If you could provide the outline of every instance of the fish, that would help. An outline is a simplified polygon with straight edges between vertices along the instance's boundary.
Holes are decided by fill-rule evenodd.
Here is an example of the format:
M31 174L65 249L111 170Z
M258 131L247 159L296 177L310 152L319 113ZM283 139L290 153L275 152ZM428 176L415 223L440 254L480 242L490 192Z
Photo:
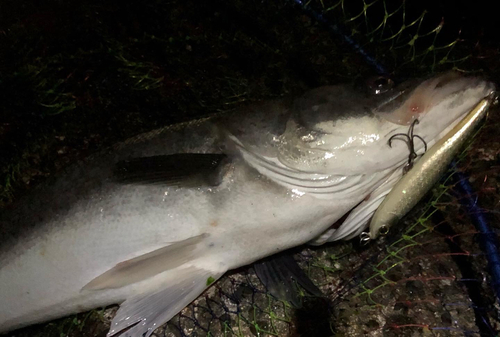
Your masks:
M370 221L368 232L363 232L361 238L363 242L375 239L381 234L386 234L392 226L398 222L403 216L407 214L441 177L451 163L454 157L486 115L493 101L493 92L481 101L451 130L437 142L416 161L409 173L405 174L394 186L377 209Z
M21 327L112 304L120 304L107 336L148 337L201 294L226 272L299 245L356 237L367 225L366 214L373 213L371 200L392 187L407 161L408 151L404 144L386 145L390 136L405 131L416 117L420 121L414 131L431 146L464 118L468 111L494 89L493 83L480 78L442 74L431 78L413 79L397 84L386 78L326 86L311 90L296 98L286 98L254 104L231 114L153 131L133 138L81 161L36 188L0 213L0 332L8 332ZM332 224L340 221L340 226L331 229Z

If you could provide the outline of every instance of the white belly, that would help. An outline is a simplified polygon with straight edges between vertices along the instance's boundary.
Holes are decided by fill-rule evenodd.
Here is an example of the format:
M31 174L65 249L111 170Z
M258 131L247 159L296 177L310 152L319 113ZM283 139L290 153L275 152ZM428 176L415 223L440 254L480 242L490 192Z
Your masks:
M120 263L175 242L206 233L207 252L189 262L193 266L221 272L248 264L258 259L304 243L317 236L355 205L365 196L361 193L357 199L341 200L321 200L309 195L298 195L265 179L243 167L237 167L232 176L219 187L212 190L164 188L157 186L120 186L119 193L103 193L84 203L77 205L77 211L66 217L57 218L48 231L40 232L23 245L16 246L15 252L1 269L0 278L0 304L0 331L10 330L19 326L47 320L72 313L121 302L135 293L154 286L157 280L153 278L121 288L95 292L79 292L89 281Z

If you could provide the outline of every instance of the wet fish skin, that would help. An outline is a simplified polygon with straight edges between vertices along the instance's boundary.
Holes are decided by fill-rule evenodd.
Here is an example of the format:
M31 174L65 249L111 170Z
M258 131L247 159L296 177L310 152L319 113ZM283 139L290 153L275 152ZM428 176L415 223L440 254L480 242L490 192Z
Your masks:
M320 237L331 225L360 203L406 163L407 151L404 146L386 147L387 138L408 128L390 121L391 109L397 109L398 121L404 116L405 102L413 97L407 92L401 106L384 108L387 97L370 96L347 85L318 88L291 102L275 101L250 107L248 111L222 118L153 132L126 142L76 165L61 176L42 186L0 215L0 332L110 304L121 303L120 309L112 323L110 335L132 326L123 336L147 336L188 304L226 271ZM143 157L175 155L180 153L225 154L228 159L220 181L211 186L127 183L117 182L114 175L117 163ZM466 97L440 97L443 88L427 88L430 82L420 82L424 89L436 93L438 103L443 100L457 104L443 113L430 109L422 119L419 134L430 143L453 122L459 121L472 103L477 103L489 85L485 81L467 80L456 85ZM356 234L366 223L350 221L349 226L343 224L335 234L342 233L337 239ZM396 87L390 95L402 97Z

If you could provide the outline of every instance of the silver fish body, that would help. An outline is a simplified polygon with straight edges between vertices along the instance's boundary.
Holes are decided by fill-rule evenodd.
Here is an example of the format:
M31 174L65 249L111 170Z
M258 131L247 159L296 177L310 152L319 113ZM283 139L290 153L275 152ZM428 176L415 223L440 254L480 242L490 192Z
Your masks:
M343 85L314 89L292 102L278 101L258 105L232 116L166 129L137 137L74 166L64 174L42 186L0 215L0 332L115 303L121 304L108 334L135 337L149 335L192 301L225 272L286 249L306 243L323 236L330 226L354 208L359 209L370 195L387 185L388 179L401 169L407 159L407 149L402 145L387 148L387 138L406 129L415 111L415 103L420 109L419 134L430 143L460 120L490 89L492 84L478 79L455 80L451 95L448 81L441 83L439 79L419 81L412 90L391 88L383 94L374 94L366 90ZM163 157L184 153L207 154L225 154L227 158L214 184L124 183L115 179L116 164L136 158ZM342 225L330 239L340 239L359 234L367 222L351 220ZM420 91L436 94L422 101ZM449 104L444 112L438 107L444 102Z

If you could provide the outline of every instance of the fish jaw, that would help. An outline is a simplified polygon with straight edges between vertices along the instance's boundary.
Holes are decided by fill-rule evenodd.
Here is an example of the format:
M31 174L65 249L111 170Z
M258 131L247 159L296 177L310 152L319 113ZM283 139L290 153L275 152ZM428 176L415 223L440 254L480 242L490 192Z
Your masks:
M478 77L470 77L446 74L424 81L417 89L414 97L411 93L405 102L411 102L417 100L425 100L420 106L422 107L417 114L406 120L410 122L417 117L418 123L414 124L414 134L422 138L426 142L414 141L414 150L419 155L423 154L425 145L429 148L458 124L467 114L473 108L484 98L495 92L496 87L493 83ZM371 164L375 167L381 168L394 167L400 167L407 162L409 154L407 144L401 141L393 142L388 146L389 140L396 134L407 134L409 127L406 122L402 125L392 122L376 112L379 118L388 122L385 126L384 133L380 138L380 146L374 147L372 153L373 161L366 160L367 165ZM406 109L407 113L413 113L410 109ZM381 162L375 158L385 158ZM399 114L398 109L392 113ZM426 93L425 98L422 92Z
M494 84L490 82L484 81L478 78L465 78L456 82L457 86L463 86L452 93L446 98L436 103L431 107L429 112L419 119L420 124L416 126L415 131L430 142L432 140L437 141L463 119L467 114L472 109L479 103L479 101L493 93L496 89ZM451 90L455 86L451 83Z
M458 118L461 114L473 107L468 104L467 100L472 98L476 103L491 92L495 90L495 85L477 76L465 76L456 71L450 71L422 81L422 82L413 88L407 88L402 91L400 96L391 101L376 108L374 112L378 116L395 124L410 126L415 119L421 120L427 114L436 115L432 111L434 107L440 106L441 111L444 109L450 113L452 119ZM462 111L457 116L456 111Z

